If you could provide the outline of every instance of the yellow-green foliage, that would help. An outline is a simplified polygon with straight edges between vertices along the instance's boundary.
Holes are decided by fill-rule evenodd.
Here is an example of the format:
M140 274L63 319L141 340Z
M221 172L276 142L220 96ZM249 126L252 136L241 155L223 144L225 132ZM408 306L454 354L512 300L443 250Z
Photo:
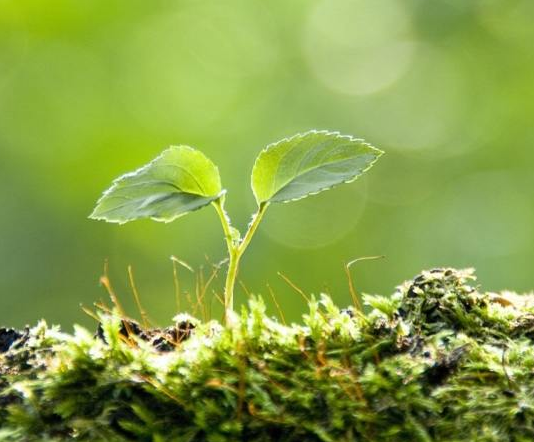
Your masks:
M23 345L14 346L1 357L0 441L61 441L66 440L223 442L238 441L330 442L347 441L528 441L534 440L534 345L534 308L529 304L530 298L509 294L482 293L469 284L473 272L439 269L425 272L400 287L392 297L365 297L372 309L365 317L351 308L342 311L326 296L312 300L302 324L286 326L267 316L261 298L253 299L233 325L225 328L215 322L196 324L193 333L170 351L158 351L149 341L124 337L124 324L118 316L101 314L102 332L100 338L79 327L72 336L41 324L29 331Z

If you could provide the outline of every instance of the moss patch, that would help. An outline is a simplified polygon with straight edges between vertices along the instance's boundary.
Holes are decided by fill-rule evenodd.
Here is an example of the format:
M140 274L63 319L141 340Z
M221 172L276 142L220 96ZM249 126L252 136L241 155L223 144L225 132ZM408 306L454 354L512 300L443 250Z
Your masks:
M371 312L364 316L352 309L338 309L326 295L312 301L302 324L286 326L267 316L261 298L252 299L232 328L224 328L216 322L201 323L183 314L176 325L161 331L140 330L134 322L122 320L115 314L100 314L101 325L96 335L78 326L72 336L44 323L23 332L0 330L0 441L60 441L67 440L223 442L230 441L338 442L345 441L534 441L534 304L530 296L484 293L472 285L473 274L471 270L437 269L423 273L400 287L392 297L366 296Z

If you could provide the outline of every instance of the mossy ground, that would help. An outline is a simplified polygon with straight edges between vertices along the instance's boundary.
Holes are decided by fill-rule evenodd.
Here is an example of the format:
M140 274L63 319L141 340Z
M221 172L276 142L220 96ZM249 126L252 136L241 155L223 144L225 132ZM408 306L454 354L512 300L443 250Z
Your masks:
M424 273L402 285L392 297L365 297L372 310L366 316L351 308L340 310L326 295L312 301L301 325L286 326L267 315L261 299L253 299L231 329L214 322L200 323L186 316L179 317L177 326L158 333L133 329L138 326L113 314L100 314L101 328L97 336L78 326L72 336L42 323L17 335L6 335L0 354L0 440L5 441L186 441L190 442L263 441L306 442L325 441L534 441L534 305L528 295L483 293L473 286L471 270L438 269Z

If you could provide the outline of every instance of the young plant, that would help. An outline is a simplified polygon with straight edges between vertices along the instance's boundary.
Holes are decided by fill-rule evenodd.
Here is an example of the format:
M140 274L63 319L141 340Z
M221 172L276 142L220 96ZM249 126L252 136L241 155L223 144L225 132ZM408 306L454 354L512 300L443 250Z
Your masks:
M269 145L258 156L252 169L251 184L258 207L243 237L233 226L224 206L227 192L222 188L218 169L203 153L188 146L172 146L146 165L135 171L117 178L99 200L90 218L121 224L137 219L150 218L156 221L168 223L190 212L209 205L214 207L221 221L229 256L224 295L225 318L227 322L233 310L233 294L240 261L270 204L298 200L331 188L339 184L352 182L370 168L383 152L359 139L327 131L308 131Z

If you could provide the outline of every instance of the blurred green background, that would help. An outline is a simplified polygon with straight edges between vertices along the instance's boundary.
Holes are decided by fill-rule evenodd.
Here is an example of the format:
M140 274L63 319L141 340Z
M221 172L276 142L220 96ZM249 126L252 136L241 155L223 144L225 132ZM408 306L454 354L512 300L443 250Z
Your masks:
M342 263L359 256L384 254L385 260L358 263L354 269L355 284L360 291L385 294L423 268L446 265L475 267L485 289L533 289L534 237L534 2L530 0L269 0L151 0L84 1L64 0L0 0L0 323L19 327L43 317L53 324L93 323L79 308L107 296L98 281L107 257L113 285L130 313L135 314L126 269L132 264L141 298L153 319L166 325L175 313L171 254L197 267L221 260L226 252L215 211L207 208L167 225L142 220L122 227L86 219L98 197L116 175L138 168L170 144L188 144L203 150L219 167L228 196L228 208L236 225L243 229L255 207L248 179L255 156L266 144L310 128L337 130L364 138L387 152L367 176L355 183L296 203L272 207L245 257L240 276L249 291L266 295L269 282L288 318L294 320L305 310L303 300L276 275L280 270L306 292L329 291L341 306L350 302ZM196 277L180 269L182 288L192 291ZM240 289L238 303L247 297ZM213 315L220 310L213 301ZM221 279L213 287L221 290Z

